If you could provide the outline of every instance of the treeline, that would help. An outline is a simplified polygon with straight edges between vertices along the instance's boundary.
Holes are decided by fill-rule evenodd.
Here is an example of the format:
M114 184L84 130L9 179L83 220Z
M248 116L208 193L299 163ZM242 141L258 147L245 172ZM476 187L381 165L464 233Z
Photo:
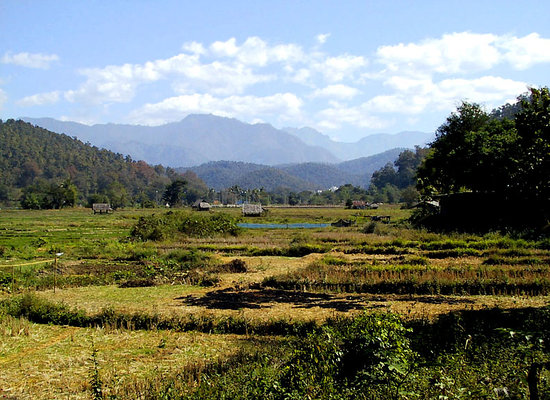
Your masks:
M444 124L439 127L429 152L417 173L418 187L424 198L440 199L442 208L440 225L466 225L483 228L489 226L503 227L512 225L528 227L548 225L550 217L550 90L546 87L541 89L532 88L527 94L520 96L515 104L507 104L488 114L480 105L464 102L449 116Z
M191 171L183 176L170 168L165 168L161 165L151 166L142 161L134 161L130 157L95 147L68 136L54 133L28 123L11 119L0 123L0 204L15 206L19 204L28 208L55 208L106 201L117 207L132 205L153 205L160 202L168 184L177 179L186 180L190 193L207 191L206 186Z

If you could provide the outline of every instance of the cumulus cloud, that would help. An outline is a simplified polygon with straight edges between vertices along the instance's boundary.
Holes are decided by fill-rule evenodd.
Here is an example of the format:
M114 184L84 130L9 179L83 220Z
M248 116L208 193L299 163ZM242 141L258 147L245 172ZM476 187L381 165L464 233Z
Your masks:
M268 64L276 62L285 62L294 63L303 60L305 55L301 47L293 43L270 46L265 41L258 37L249 37L241 46L237 45L235 37L224 42L218 41L211 44L209 48L211 55L218 57L226 57L233 58L244 65L255 66L265 66Z
M331 35L330 33L325 33L327 34L321 34L317 35L316 39L319 44L323 44L326 43L326 42Z
M513 37L503 37L498 40L497 45L504 53L504 59L514 67L519 70L524 70L531 67L536 64L541 63L550 63L550 39L541 38L539 34L533 33L521 38Z
M65 96L68 101L96 104L104 102L129 102L135 97L136 89L141 85L154 82L163 79L171 79L175 92L182 93L193 91L206 91L216 94L236 94L241 93L249 86L272 79L267 75L255 74L251 69L241 65L231 65L215 61L209 64L201 62L198 54L180 54L174 57L149 62L139 65L126 64L119 66L108 66L104 68L86 69L79 71L88 79L76 90L66 91Z
M17 105L24 107L37 106L52 104L54 104L58 102L60 98L60 91L52 91L54 92L41 93L25 97L17 101Z
M206 53L206 49L204 47L202 43L200 43L193 41L194 42L189 42L184 44L182 47L183 50L189 52L193 54L197 54L201 55Z
M345 125L350 125L356 127L372 129L382 129L388 126L388 122L368 112L364 105L348 107L335 103L333 103L331 107L321 110L316 116L318 121L317 126L321 129L334 130L342 128Z
M417 43L401 44L390 46L382 46L377 51L378 61L385 65L390 71L407 71L414 72L425 71L450 74L455 73L464 73L489 69L496 65L501 59L501 55L495 46L496 36L491 34L477 34L464 32L443 35L441 39L430 39Z
M109 66L102 68L84 69L79 72L88 79L76 90L70 90L65 93L65 98L71 102L81 102L87 104L99 104L105 102L128 102L132 100L135 95L135 91L138 85L142 83L155 81L159 79L160 73L153 63L147 63L144 65L138 65L126 64L119 66Z
M191 113L210 113L222 116L239 118L247 120L257 120L258 116L265 114L279 115L282 120L296 118L301 114L302 100L292 93L279 93L266 97L251 96L231 96L223 98L215 97L210 94L199 94L185 95L168 98L159 103L147 104L129 115L129 119L135 123L151 125L156 125L180 119Z
M367 61L363 56L345 55L333 57L328 57L318 63L314 64L314 68L323 74L326 80L330 82L338 82L344 80L345 78L352 79L356 71L367 65Z
M11 64L15 65L29 68L42 69L48 69L51 63L59 60L58 56L54 54L29 53L25 52L14 54L8 52L1 58L1 62L5 64Z
M485 104L490 107L495 107L505 99L512 98L527 90L527 83L493 76L486 76L474 79L446 79L435 83L430 79L424 79L414 80L406 78L394 77L390 82L397 90L395 94L375 96L365 103L365 107L369 112L388 113L418 114L429 109L444 110L451 110L456 106L458 101L463 100Z
M403 73L416 74L420 73L463 74L488 70L504 62L508 63L516 69L526 69L538 63L550 63L550 39L541 38L539 34L533 33L520 38L508 35L500 36L492 34L480 34L468 32L445 34L439 39L432 38L416 43L401 44L379 47L377 51L377 60L384 65L391 72L399 71Z
M353 87L341 84L336 84L334 85L330 85L325 87L321 89L318 89L313 92L312 97L336 98L341 99L350 99L354 97L360 93L358 89Z
M239 41L235 38L210 43L188 42L183 44L181 53L170 57L137 64L112 65L101 68L89 68L79 71L83 78L81 85L64 92L41 93L23 98L16 103L21 106L52 104L64 97L68 101L91 105L132 102L141 88L150 85L156 94L168 87L162 101L132 106L136 110L129 115L131 122L146 124L160 124L180 119L190 113L210 113L253 121L290 121L293 126L305 121L318 128L334 130L344 127L383 129L399 114L402 121L415 120L427 112L451 111L461 99L484 103L489 107L499 105L525 91L527 83L492 75L496 66L522 70L537 64L550 62L550 41L535 33L521 37L460 32L416 42L382 46L373 54L331 54L321 50L330 33L319 34L311 48L307 49L295 43L271 43L255 36ZM383 90L374 93L375 87Z

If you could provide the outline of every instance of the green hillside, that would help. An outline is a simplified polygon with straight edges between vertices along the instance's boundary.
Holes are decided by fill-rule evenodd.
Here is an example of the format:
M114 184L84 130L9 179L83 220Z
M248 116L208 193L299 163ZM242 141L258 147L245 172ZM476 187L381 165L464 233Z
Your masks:
M168 183L181 176L171 169L158 165L153 167L142 161L134 161L128 156L97 148L63 134L57 134L25 122L10 120L0 122L0 203L7 205L17 205L20 199L27 197L31 200L44 200L42 196L63 196L74 199L74 204L86 204L89 200L110 201L120 206L135 203L159 201ZM65 204L53 201L48 208L57 208Z

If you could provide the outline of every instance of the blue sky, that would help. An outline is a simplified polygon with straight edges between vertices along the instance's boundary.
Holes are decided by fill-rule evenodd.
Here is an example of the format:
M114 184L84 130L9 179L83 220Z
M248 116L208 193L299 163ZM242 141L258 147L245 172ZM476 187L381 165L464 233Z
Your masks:
M410 130L434 131L461 100L478 102L490 109L513 100L530 86L548 86L550 79L550 1L485 1L481 0L411 1L161 1L120 0L100 1L0 0L0 118L49 117L86 123L121 123L155 125L177 121L192 113L209 113L236 118L250 123L266 122L278 127L313 127L337 140L352 141L374 133Z

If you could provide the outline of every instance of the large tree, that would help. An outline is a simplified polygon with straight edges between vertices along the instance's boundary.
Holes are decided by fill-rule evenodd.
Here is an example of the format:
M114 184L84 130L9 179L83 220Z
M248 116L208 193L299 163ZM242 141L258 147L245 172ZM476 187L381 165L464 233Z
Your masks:
M512 119L485 112L480 105L463 102L437 131L436 139L431 145L430 152L418 170L418 188L425 195L458 193L466 191L498 195L505 199L514 199L532 201L542 210L550 204L550 94L548 88L531 89L529 94L521 96L513 108L515 113L509 113Z
M180 206L183 204L185 189L187 182L181 179L177 179L167 186L162 198L172 207L176 206Z

